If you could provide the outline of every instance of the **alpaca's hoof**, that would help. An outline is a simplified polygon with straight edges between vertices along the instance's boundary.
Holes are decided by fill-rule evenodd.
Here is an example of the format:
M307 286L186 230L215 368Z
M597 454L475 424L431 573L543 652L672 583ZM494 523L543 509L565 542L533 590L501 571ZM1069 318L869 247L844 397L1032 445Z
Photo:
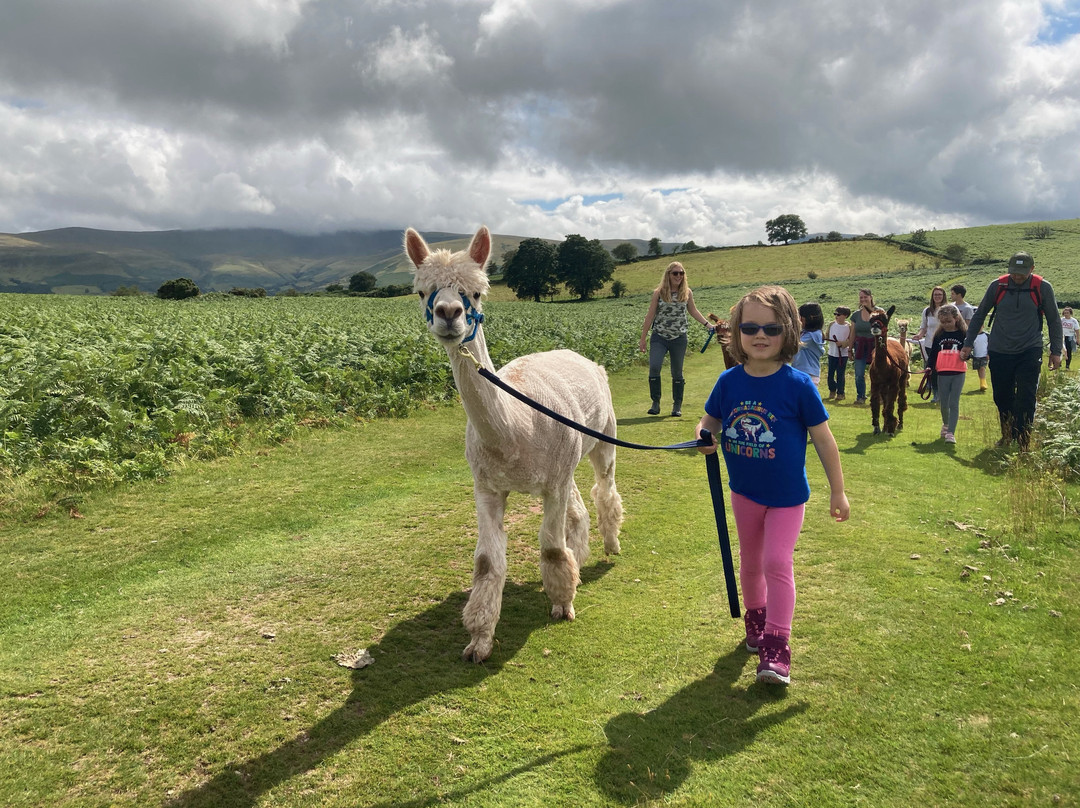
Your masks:
M873 434L876 435L880 434L881 431L879 427L875 426L873 429Z
M621 547L617 538L609 542L605 539L604 546L604 550L606 554L613 555L618 555L621 551Z
M562 605L556 604L552 606L551 615L552 619L556 620L560 620L564 619L568 621L573 621L575 618L575 613L572 604Z
M464 650L462 655L463 661L472 662L478 664L482 663L489 658L492 652L492 640L473 640Z

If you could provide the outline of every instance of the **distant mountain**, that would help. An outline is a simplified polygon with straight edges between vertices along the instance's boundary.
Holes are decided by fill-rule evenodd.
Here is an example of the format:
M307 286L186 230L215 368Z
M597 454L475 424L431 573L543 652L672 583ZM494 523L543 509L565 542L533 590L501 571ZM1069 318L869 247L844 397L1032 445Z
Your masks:
M291 289L303 292L319 290L332 283L348 284L350 276L363 270L376 276L379 286L411 283L410 267L402 251L402 230L346 231L308 236L271 229L223 229L132 232L66 228L22 234L0 234L0 292L107 294L124 285L153 294L163 282L180 277L192 278L202 291L227 291L235 287L262 287L272 294ZM457 250L466 247L471 235L424 231L423 235L430 245ZM500 262L504 253L515 248L524 237L493 235L493 259ZM609 250L625 240L635 245L642 256L647 250L648 240L623 239L602 242Z
M382 285L408 282L407 267L400 267L402 230L346 231L320 235L302 235L267 229L233 229L126 232L73 228L18 234L0 234L0 292L108 293L121 286L136 286L146 292L154 292L165 281L179 277L192 278L203 291L227 291L234 287L262 287L272 293L294 288L301 292L318 289L335 282L347 284L350 276L362 270L374 273ZM435 232L424 235L433 244L460 236Z

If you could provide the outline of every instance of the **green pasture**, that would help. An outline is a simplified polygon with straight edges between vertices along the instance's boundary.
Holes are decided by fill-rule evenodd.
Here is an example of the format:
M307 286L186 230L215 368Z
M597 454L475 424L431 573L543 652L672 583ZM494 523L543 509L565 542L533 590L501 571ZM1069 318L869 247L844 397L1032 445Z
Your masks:
M969 372L955 447L938 440L940 414L911 391L902 433L873 436L868 407L829 405L853 514L847 523L830 522L824 472L808 450L811 498L797 551L792 686L758 686L739 622L729 617L703 458L696 453L618 451L617 481L626 509L621 556L605 559L594 522L593 558L583 567L574 623L551 623L538 569L539 499L512 494L507 512L509 572L493 657L480 667L460 661L476 531L471 475L464 458L465 421L443 351L427 336L415 299L215 298L174 304L144 298L0 296L0 666L0 805L9 806L744 806L1078 805L1079 694L1073 675L1080 589L1076 475L1080 468L1080 370L1046 375L1034 451L1025 457L993 448L997 411ZM692 327L683 418L647 417L648 389L637 343L648 295L666 261L631 265L641 280L626 298L535 304L493 300L484 328L496 365L533 350L570 346L607 365L622 439L657 445L687 440L722 364L715 345L700 354L705 331ZM917 318L932 285L965 282L975 303L1000 266L953 266L874 241L708 252L684 256L700 309L723 314L751 285L781 279L797 299L855 306L862 285L900 317ZM1080 299L1080 279L1064 246L1072 237L1056 224L1050 239L1024 243L1022 224L981 235L995 256L1028 247L1062 299ZM339 667L332 657L365 647L376 661L360 671ZM753 267L752 256L804 256L801 265ZM832 249L888 249L877 263ZM834 261L806 277L812 253ZM942 249L953 237L941 230L927 235ZM592 471L583 463L577 481L587 493Z
M310 431L280 446L184 467L165 479L89 494L77 507L0 525L7 585L0 592L0 804L11 806L189 806L814 805L1075 805L1080 786L1076 765L1078 695L1071 671L1077 637L1078 543L1074 485L1064 485L996 449L993 405L970 376L955 448L939 441L937 409L915 398L898 437L872 436L866 407L830 407L853 510L849 523L829 521L823 473L810 450L811 501L795 561L799 596L793 638L793 684L786 691L753 683L754 661L741 647L741 622L729 618L703 459L696 453L619 452L617 478L626 508L621 557L606 559L595 536L572 624L550 622L538 570L539 501L514 494L508 510L510 568L494 656L482 667L459 660L467 639L459 617L467 595L476 530L461 408L453 404L345 429ZM718 351L689 357L686 418L649 418L643 371L633 367L610 376L623 439L665 444L687 439L718 369ZM357 672L336 666L333 655L368 648L376 662ZM578 485L592 483L584 463Z

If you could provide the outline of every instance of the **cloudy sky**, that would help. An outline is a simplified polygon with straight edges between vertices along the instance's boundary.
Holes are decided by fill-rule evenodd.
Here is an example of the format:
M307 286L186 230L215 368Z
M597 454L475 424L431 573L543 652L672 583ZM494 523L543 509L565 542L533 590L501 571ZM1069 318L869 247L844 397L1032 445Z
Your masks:
M380 227L471 232L483 222L499 233L543 237L648 238L719 245L754 243L765 238L764 221L782 213L798 213L811 231L882 232L1080 217L1080 0L290 0L4 0L0 28L0 232L15 233L70 226L131 230L252 226L311 232Z

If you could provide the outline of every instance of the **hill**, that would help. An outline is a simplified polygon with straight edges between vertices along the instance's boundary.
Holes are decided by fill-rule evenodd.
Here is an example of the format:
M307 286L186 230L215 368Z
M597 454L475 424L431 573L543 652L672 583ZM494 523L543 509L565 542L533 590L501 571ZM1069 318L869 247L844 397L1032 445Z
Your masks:
M69 228L32 233L0 234L0 292L106 294L124 285L152 293L166 280L188 276L204 291L227 291L234 287L262 287L272 294L292 289L302 292L317 291L332 283L347 284L350 276L363 270L376 276L379 286L410 283L410 267L401 250L401 230L345 231L307 236L269 229L230 229L129 232ZM914 270L937 270L943 282L965 282L974 289L1015 251L1024 249L1036 256L1038 270L1051 278L1059 292L1068 289L1070 300L1080 298L1080 219L1044 223L1037 237L1030 222L927 232L924 244L912 244L911 235L832 242L712 248L677 255L686 266L693 287L753 283L766 278L788 282L858 276L879 276ZM618 265L615 274L631 294L653 290L676 244L664 243L665 256ZM425 231L429 245L455 250L465 248L471 235ZM493 254L498 261L526 236L494 235ZM943 258L947 247L958 243L969 251L967 260L959 268ZM649 242L639 239L601 240L607 250L628 241L644 256ZM490 295L493 300L512 300L514 294L497 282Z

